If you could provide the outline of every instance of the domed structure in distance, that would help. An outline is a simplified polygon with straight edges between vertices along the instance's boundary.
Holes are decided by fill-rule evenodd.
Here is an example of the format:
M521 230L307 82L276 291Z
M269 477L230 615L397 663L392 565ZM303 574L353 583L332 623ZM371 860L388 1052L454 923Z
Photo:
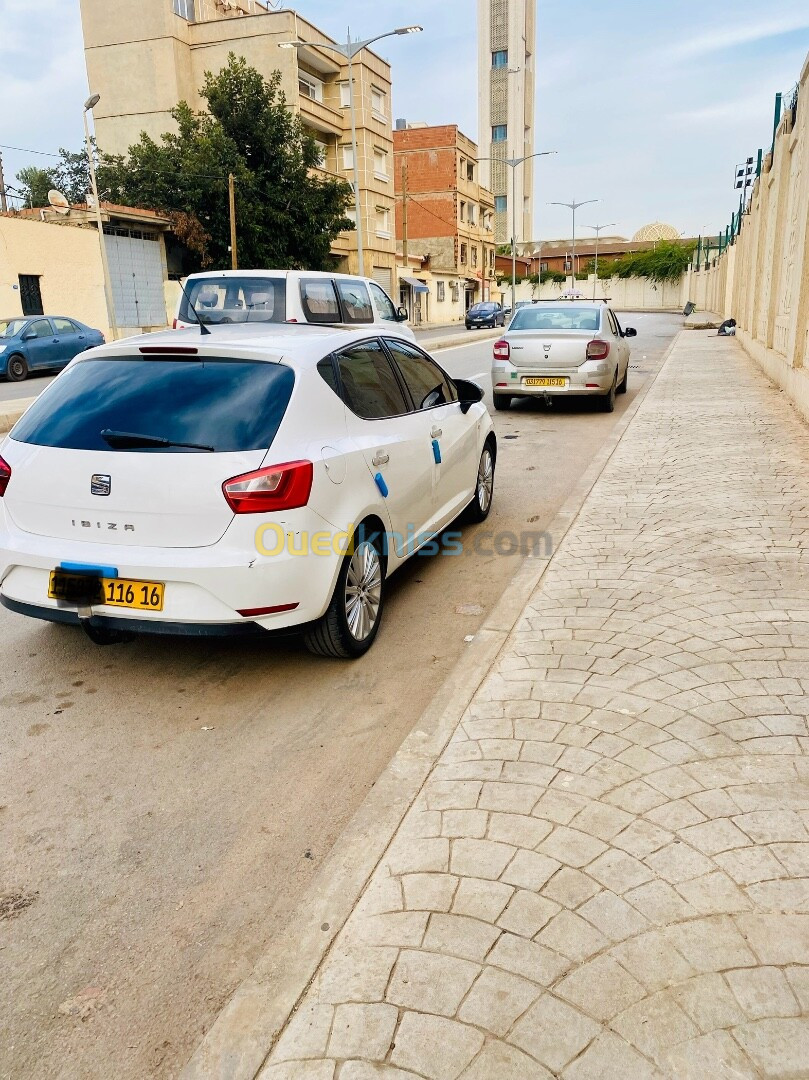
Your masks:
M668 224L661 222L653 222L642 227L635 233L632 239L635 241L668 241L680 239L680 233L676 228Z

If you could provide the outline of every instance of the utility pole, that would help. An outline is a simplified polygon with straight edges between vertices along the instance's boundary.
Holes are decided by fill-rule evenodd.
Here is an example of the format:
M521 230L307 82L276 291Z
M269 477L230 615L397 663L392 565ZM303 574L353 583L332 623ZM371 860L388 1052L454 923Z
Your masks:
M4 176L3 169L2 154L0 151L0 211L6 213L8 209Z
M237 237L236 230L235 182L234 173L230 173L228 177L229 197L230 232L232 264L232 269L238 269Z
M407 161L403 159L401 172L402 182L402 239L403 261L406 274L408 269L408 188Z

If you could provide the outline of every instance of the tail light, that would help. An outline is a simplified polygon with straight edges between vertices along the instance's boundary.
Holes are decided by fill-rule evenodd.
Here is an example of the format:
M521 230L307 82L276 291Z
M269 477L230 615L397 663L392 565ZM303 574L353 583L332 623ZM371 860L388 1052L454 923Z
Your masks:
M12 474L11 468L5 460L0 457L0 497L2 497L5 493Z
M294 509L307 505L313 481L313 466L311 461L294 461L261 469L232 478L223 484L223 493L234 514L263 513Z
M508 341L504 339L499 339L494 343L493 350L493 357L497 360L510 360L510 345Z
M172 324L172 329L175 330L177 329L177 320L178 319L174 318Z
M610 343L599 340L591 340L586 347L586 356L588 360L602 360L606 359L610 351Z

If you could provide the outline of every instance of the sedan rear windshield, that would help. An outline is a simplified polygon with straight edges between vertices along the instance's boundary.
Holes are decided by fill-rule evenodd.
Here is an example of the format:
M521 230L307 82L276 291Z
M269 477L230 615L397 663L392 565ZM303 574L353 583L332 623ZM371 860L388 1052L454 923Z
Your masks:
M200 452L192 448L203 447L226 453L270 448L288 405L294 383L294 371L277 363L206 357L203 361L178 358L115 357L83 360L65 371L30 408L13 429L11 437L18 442L69 449L110 451L111 431L184 445L126 447L127 452Z
M560 307L552 307L534 305L517 310L510 325L509 330L584 330L589 332L598 330L600 323L600 312L598 308L568 306Z
M282 277L232 276L225 277L213 275L209 278L190 279L184 288L188 296L183 295L179 311L179 318L186 323L196 322L194 310L202 322L213 324L255 322L271 322L278 323L286 321L286 279Z

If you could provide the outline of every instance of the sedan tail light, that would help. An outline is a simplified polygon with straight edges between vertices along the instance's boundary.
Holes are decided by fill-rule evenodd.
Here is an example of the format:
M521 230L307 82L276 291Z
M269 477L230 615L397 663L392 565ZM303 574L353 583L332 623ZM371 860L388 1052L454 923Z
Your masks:
M223 493L234 514L261 513L295 509L307 505L313 481L313 462L300 460L264 468L232 478L223 484Z
M588 360L602 360L606 359L610 351L610 343L599 340L591 340L586 347L586 356Z
M504 339L499 339L494 343L493 350L493 358L499 360L510 360L510 345L508 341Z
M5 460L0 456L0 497L2 497L5 493L12 474L11 468Z

